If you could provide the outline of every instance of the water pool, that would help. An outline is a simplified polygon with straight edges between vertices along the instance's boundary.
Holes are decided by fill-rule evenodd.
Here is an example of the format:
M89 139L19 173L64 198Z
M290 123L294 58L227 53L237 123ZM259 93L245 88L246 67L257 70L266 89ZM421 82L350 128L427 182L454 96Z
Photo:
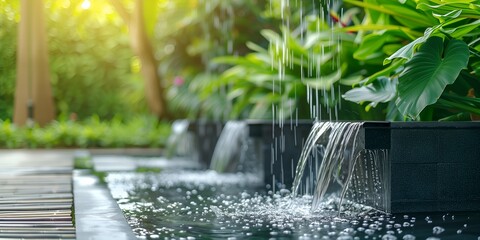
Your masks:
M402 214L391 215L370 212L354 216L338 216L337 211L327 207L319 213L310 213L311 197L307 196L292 199L288 190L277 190L273 195L272 189L264 186L261 179L256 176L247 174L219 174L213 171L191 170L174 170L170 169L157 173L110 172L106 178L109 187L135 233L139 239L344 239L426 239L430 240L441 239L480 239L480 213L426 213L406 215Z

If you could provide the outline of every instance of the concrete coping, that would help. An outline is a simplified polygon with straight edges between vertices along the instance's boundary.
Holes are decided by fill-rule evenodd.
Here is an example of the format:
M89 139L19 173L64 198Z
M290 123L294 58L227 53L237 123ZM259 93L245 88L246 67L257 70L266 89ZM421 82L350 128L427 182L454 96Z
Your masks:
M75 170L73 174L75 218L76 228L76 236L78 240L110 240L124 240L137 239L118 205L111 195L107 187L99 182L98 178L90 173L88 170Z

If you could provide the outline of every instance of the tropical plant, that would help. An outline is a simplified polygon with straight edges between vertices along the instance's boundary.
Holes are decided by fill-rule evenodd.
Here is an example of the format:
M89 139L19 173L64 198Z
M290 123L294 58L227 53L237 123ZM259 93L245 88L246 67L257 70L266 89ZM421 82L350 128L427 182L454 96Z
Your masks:
M361 79L361 71L366 71L364 66L353 60L352 56L355 49L355 35L344 32L333 32L329 23L313 13L303 16L302 24L293 30L284 25L279 33L271 29L265 29L260 32L269 43L268 47L263 47L252 42L246 44L253 52L244 56L228 56L216 58L215 62L221 64L229 64L233 66L227 70L205 90L202 97L206 98L213 92L221 88L228 88L227 99L233 104L228 118L279 119L310 118L327 119L379 119L379 114L375 111L368 113L357 107L341 100L340 95L346 91L351 84L358 83Z
M340 29L340 31L356 31L359 47L353 55L357 60L372 62L382 68L374 74L364 74L364 80L343 96L345 99L359 103L368 102L367 108L371 108L382 102L388 103L387 120L404 119L424 120L445 119L473 118L480 113L480 102L474 95L475 90L480 92L480 40L480 0L470 0L447 1L441 0L411 0L401 1L379 0L345 0L344 2L363 9L365 14L361 22L354 25Z
M226 99L226 89L221 89L209 93L208 97L202 97L203 88L212 80L218 78L218 74L225 70L225 65L216 64L210 61L216 57L230 54L242 56L251 51L246 46L246 41L253 41L263 45L268 44L257 32L264 27L270 24L270 20L263 18L261 14L267 1L263 0L235 0L231 1L217 0L200 0L196 1L185 0L181 1L172 1L164 5L165 9L160 16L157 27L158 31L156 45L160 49L157 53L160 62L159 67L162 77L169 80L168 96L170 108L176 117L199 118L218 120L228 118L225 114L231 106ZM252 25L252 20L258 24Z

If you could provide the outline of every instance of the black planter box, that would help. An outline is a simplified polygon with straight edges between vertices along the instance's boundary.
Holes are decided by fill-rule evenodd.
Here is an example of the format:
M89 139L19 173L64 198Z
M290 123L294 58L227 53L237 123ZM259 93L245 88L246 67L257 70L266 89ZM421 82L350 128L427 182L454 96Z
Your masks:
M391 122L391 146L390 151L391 173L391 212L422 212L445 211L480 211L480 122Z
M211 159L217 143L219 137L224 126L224 123L220 122L202 121L193 121L189 126L189 131L193 133L194 137L195 145L197 146L195 160L199 162L203 168L208 168L210 165Z
M248 121L249 129L249 136L255 139L259 146L256 158L263 162L264 170L264 177L265 183L280 188L291 189L295 175L295 171L304 143L308 136L313 125L313 122L309 120L302 120L295 122L286 122L282 128L277 123L273 125L272 121Z
M390 182L390 208L392 213L409 212L466 211L480 211L480 122L367 122L363 124L366 149L390 149L388 166L385 180ZM257 157L264 161L265 183L288 189L291 189L298 160L313 123L313 121L285 122L283 128L271 122L249 121L250 136L256 139L261 146Z

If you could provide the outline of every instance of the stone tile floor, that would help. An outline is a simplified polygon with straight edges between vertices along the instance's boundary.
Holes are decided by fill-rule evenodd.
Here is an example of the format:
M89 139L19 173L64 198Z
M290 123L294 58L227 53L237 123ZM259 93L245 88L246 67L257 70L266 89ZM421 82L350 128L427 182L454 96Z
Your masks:
M99 183L97 178L86 171L74 170L74 151L64 150L0 150L0 239L100 239L104 240L111 239L117 240L130 239L136 239L130 227L127 223L121 211L105 185ZM75 207L75 221L72 216Z
M20 150L18 151L0 151L0 239L10 238L51 239L75 239L76 235L72 217L73 196L72 189L72 179L73 161L72 152L64 151L30 151Z

